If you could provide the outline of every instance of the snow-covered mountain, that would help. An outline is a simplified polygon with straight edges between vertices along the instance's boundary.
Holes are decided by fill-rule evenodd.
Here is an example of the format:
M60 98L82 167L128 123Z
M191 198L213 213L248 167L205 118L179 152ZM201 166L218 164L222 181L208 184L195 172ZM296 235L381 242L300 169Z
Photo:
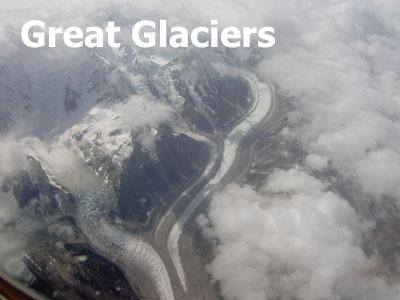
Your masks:
M20 159L26 160L23 166L0 178L1 196L16 201L18 208L15 215L7 220L3 227L18 227L24 216L37 222L25 244L32 249L24 260L25 264L34 275L55 285L65 285L78 280L75 273L70 273L74 266L70 265L56 277L48 278L49 266L43 256L43 244L50 249L57 249L57 243L88 245L77 221L77 198L73 191L52 175L48 167L48 160L60 170L73 162L61 154L68 150L80 164L76 169L77 183L86 171L99 179L116 194L107 203L109 221L118 224L126 223L129 228L142 232L151 229L152 220L168 209L174 199L201 176L207 165L211 154L211 146L245 114L250 104L250 89L247 83L238 77L226 76L213 66L213 60L221 55L203 56L193 52L184 53L178 57L139 52L126 46L117 51L96 52L86 51L57 65L49 64L46 56L40 56L42 68L25 57L8 61L0 66L0 122L3 138L12 136L21 153ZM85 246L72 246L74 250L58 253L50 251L46 256L60 262L73 252L92 251ZM94 290L89 288L72 292L92 295ZM31 283L32 275L13 274ZM8 261L21 262L17 250ZM107 258L90 255L91 259L101 261ZM123 293L133 293L124 287ZM90 273L83 276L90 281ZM80 167L86 170L81 175ZM39 247L36 239L41 240Z
M139 219L146 223L147 217L158 205L166 206L171 197L193 181L200 175L208 160L207 146L191 137L191 132L210 135L226 132L247 110L249 103L249 90L247 84L239 78L227 77L221 74L208 62L198 55L187 53L181 57L169 60L160 56L148 55L132 51L129 47L119 51L107 53L108 57L103 54L89 51L85 53L73 64L42 77L40 90L36 82L32 93L29 89L31 79L24 73L18 74L18 69L12 69L25 83L24 89L15 89L3 102L7 112L18 109L9 103L27 103L29 92L33 94L30 109L26 113L30 123L30 135L38 136L51 147L67 147L75 151L95 173L100 174L106 182L114 187L120 198L124 216Z

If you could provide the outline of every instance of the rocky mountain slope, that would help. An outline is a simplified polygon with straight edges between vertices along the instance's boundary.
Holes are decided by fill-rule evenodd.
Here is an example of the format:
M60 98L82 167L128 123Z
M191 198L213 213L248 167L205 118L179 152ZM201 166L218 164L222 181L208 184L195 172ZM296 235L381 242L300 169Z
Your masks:
M55 154L58 149L69 149L86 168L114 191L116 202L110 204L109 221L118 224L128 223L131 230L142 232L151 229L153 218L165 211L176 197L202 174L208 163L210 154L210 144L233 126L248 109L250 104L250 92L247 84L242 79L223 75L206 59L199 55L188 52L178 58L169 58L158 55L139 53L127 47L114 53L85 52L76 59L57 67L44 69L38 76L30 63L19 59L0 67L0 123L3 137L12 136L20 147L23 159L28 161L24 166L0 177L2 187L0 197L17 203L15 214L6 220L1 220L0 235L5 231L18 232L22 218L34 220L36 227L27 235L27 242L12 254L8 253L4 259L26 266L12 275L18 278L24 274L25 281L39 285L47 284L59 289L64 289L60 297L86 298L93 299L99 292L113 298L121 299L140 293L127 287L117 267L115 274L118 287L99 288L98 283L109 281L103 278L100 269L89 271L95 260L101 265L110 264L105 257L94 253L76 222L76 197L68 189L49 178L38 154L45 149L61 168L67 161ZM79 261L80 252L88 253L85 261ZM84 283L88 287L76 289L77 282ZM50 259L59 262L54 266L47 265Z

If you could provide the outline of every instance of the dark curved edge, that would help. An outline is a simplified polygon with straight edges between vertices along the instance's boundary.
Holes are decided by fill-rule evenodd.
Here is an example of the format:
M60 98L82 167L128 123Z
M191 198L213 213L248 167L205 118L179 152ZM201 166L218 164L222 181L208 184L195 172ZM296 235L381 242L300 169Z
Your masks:
M0 300L4 299L9 300L45 300L46 298L32 291L26 287L14 280L10 278L6 275L0 271Z

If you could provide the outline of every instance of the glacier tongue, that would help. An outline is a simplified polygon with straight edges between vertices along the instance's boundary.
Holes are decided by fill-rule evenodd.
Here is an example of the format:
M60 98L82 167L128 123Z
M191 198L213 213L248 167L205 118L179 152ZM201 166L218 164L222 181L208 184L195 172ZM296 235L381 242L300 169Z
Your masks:
M142 276L148 276L155 286L158 297L164 300L172 300L174 297L168 273L161 258L157 252L150 244L110 222L107 218L111 204L117 202L110 200L116 197L113 192L93 175L87 169L71 151L64 148L50 150L37 139L26 139L25 143L28 155L41 162L43 168L55 186L64 187L74 193L78 199L78 211L77 216L78 224L88 238L95 249L113 259L127 275L128 279L138 272L143 272ZM135 285L136 281L131 283Z

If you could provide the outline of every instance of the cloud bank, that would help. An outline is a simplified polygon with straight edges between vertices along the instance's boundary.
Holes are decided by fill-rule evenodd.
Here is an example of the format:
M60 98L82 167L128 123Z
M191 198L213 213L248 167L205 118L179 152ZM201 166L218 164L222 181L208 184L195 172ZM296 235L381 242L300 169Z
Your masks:
M371 202L382 203L389 197L398 202L399 136L399 47L398 24L392 16L400 13L399 6L390 1L375 2L347 1L304 1L303 8L297 6L298 14L282 9L283 22L290 33L296 32L296 37L289 34L280 36L281 43L257 67L261 75L275 83L282 94L291 99L292 110L288 115L290 121L285 135L300 141L307 154L304 163L310 170L320 171L329 167L352 184L356 206L366 206ZM365 255L362 246L363 237L371 235L377 216L366 221L348 204L348 200L327 189L330 185L319 180L313 174L293 168L286 171L276 170L268 177L263 192L257 192L248 187L230 186L214 197L209 212L210 224L204 232L218 240L216 259L209 266L210 272L221 282L222 294L230 299L398 299L399 287L389 269L397 269L396 265L385 266L378 255Z
M360 232L367 230L371 224L363 222L351 206L336 194L326 190L325 184L303 171L292 169L288 171L276 170L269 177L262 194L255 191L249 187L243 187L233 184L215 196L211 205L209 215L212 227L206 227L205 232L209 237L217 237L219 241L216 259L210 264L209 270L220 283L224 296L228 299L301 299L308 300L327 299L397 299L400 289L400 285L391 285L381 280L378 265L373 258L367 258L360 246L361 237Z
M216 279L220 281L224 296L228 299L302 299L306 300L329 299L397 299L400 289L400 285L389 285L382 280L379 273L375 274L377 267L375 260L366 257L361 248L359 232L368 228L370 224L361 222L356 212L346 201L334 193L326 190L323 183L304 172L292 169L288 171L276 170L270 176L262 195L249 187L241 187L237 185L231 185L215 196L210 208L209 216L213 226L205 229L206 235L219 238L218 253L214 261L210 264L209 269Z
M396 17L400 14L399 5L393 1L302 1L302 5L289 1L282 5L268 0L262 15L271 3L275 3L281 19L277 47L268 53L257 68L262 76L276 84L279 93L290 99L289 123L284 132L287 138L300 141L306 154L303 171L294 166L287 171L275 170L267 179L263 191L255 191L249 187L230 186L214 197L209 211L210 225L204 230L207 236L217 239L216 257L208 269L220 283L223 296L229 299L396 299L399 293L397 260L389 260L379 249L387 246L386 256L396 255L397 232L392 236L393 242L388 242L388 231L378 229L378 222L384 222L394 232L398 221L385 207L389 202L398 207L399 191L399 97L399 24ZM337 179L349 183L349 199L331 191ZM370 246L377 252L367 255L364 246L378 238L379 233L385 235L382 245ZM317 176L328 169L338 176L333 182L322 182ZM387 215L393 216L389 221Z

